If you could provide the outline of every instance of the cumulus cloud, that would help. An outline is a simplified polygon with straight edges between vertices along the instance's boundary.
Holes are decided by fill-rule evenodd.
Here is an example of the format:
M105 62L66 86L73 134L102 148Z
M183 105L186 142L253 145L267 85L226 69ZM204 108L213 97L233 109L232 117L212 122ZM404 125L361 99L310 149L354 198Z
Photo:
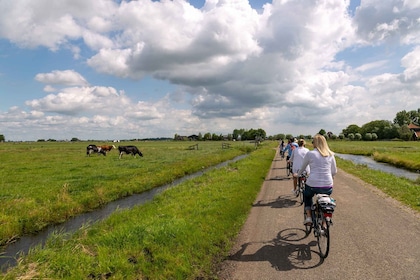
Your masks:
M187 1L180 0L170 1L83 1L18 0L0 2L0 9L9 16L0 18L0 37L25 48L45 47L56 52L62 49L71 51L75 59L84 59L83 63L101 75L139 81L146 77L166 81L175 86L175 91L147 101L139 94L126 95L123 88L104 85L93 86L76 70L54 70L36 75L35 80L48 85L43 89L51 94L25 102L30 111L45 113L33 116L54 123L65 122L69 125L115 127L128 122L131 130L168 135L174 130L195 133L217 127L224 129L267 125L269 134L289 130L293 132L329 126L337 134L351 122L360 124L396 113L420 101L415 93L419 90L420 5L414 0L364 0L351 16L348 11L350 1L311 0L273 1L257 11L245 0L226 1L220 0L207 0L201 9L196 8ZM338 60L342 52L353 52L358 61ZM371 47L371 56L361 57L363 48ZM375 53L376 48L389 50L380 56ZM13 110L4 115L15 115ZM396 94L403 97L395 99Z
M357 9L355 17L355 23L357 23L357 32L361 39L364 40L365 44L381 44L385 42L409 44L420 44L420 16L419 18L420 5L414 1L388 0L370 0L368 1L361 1L361 5Z
M26 102L26 105L34 109L35 110L47 112L53 112L68 115L77 115L86 112L94 113L97 112L110 112L117 106L122 106L128 103L124 94L118 93L117 90L111 87L100 87L94 86L92 87L77 87L65 88L57 94L50 94L40 99L32 100Z
M43 83L49 84L53 84L69 86L79 86L77 85L83 86L88 85L88 83L83 76L73 70L65 70L63 71L55 70L49 73L40 73L35 76L35 80L36 80Z

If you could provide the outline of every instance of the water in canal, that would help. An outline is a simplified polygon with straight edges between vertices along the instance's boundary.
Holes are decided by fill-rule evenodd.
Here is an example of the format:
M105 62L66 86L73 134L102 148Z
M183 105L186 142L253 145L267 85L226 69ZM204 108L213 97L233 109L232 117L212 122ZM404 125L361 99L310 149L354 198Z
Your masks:
M373 159L370 157L357 155L345 154L339 154L335 153L336 156L345 160L349 160L356 164L362 164L372 169L381 171L395 175L395 176L407 178L411 180L415 180L419 177L419 173L411 172L407 170L395 167L391 165L384 163L378 162Z
M0 267L3 272L7 270L7 268L17 265L17 259L21 254L26 255L31 248L40 245L44 245L49 236L53 233L72 233L79 229L81 226L88 225L106 218L117 210L129 209L135 206L140 205L152 200L155 195L171 187L173 187L187 180L195 178L212 169L219 168L226 166L230 163L240 160L248 156L247 154L236 157L233 159L195 173L188 175L176 180L171 183L139 194L135 194L113 202L108 203L107 205L92 212L85 213L70 219L62 224L49 226L44 230L35 235L24 236L16 241L0 249Z

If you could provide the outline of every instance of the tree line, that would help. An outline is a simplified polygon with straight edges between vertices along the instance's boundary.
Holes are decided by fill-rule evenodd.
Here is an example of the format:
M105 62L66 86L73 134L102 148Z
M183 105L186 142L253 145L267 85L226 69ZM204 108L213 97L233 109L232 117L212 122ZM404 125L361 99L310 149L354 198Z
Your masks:
M408 141L409 140L417 140L413 132L409 127L410 124L415 124L413 125L419 126L420 114L420 108L416 110L407 111L405 110L398 112L392 122L387 120L377 120L369 122L365 124L360 127L358 125L354 124L349 125L348 127L342 130L338 137L341 139L346 138L353 140L372 140L399 139Z
M264 140L267 136L265 130L261 128L256 129L250 128L252 129L247 129L241 128L243 129L234 129L233 132L226 135L213 133L208 132L203 134L201 132L196 135L183 136L178 134L174 134L174 140L181 141L191 140L204 141L215 141L226 140L230 141L235 140L235 141L248 140Z
M388 120L377 120L366 123L360 127L356 124L352 124L347 127L338 135L324 129L320 129L319 133L330 139L368 140L366 141L375 140L396 139L407 140L417 140L413 132L409 127L410 123L420 127L420 109L408 111L405 110L398 112L392 122ZM265 139L274 140L289 139L294 137L299 138L311 139L313 135L298 135L284 134L282 133L267 137L265 130L261 128L255 129L242 129L234 129L232 133L226 135L207 132L208 133L202 134L201 132L196 135L182 136L175 133L174 140L192 140L205 141L210 140L214 141L225 140L261 140ZM6 137L0 133L0 142L4 142ZM78 141L78 138L72 138L72 141ZM53 139L49 139L46 141L57 141ZM37 141L45 141L43 138Z
M413 132L409 127L410 123L420 127L420 109L408 111L405 110L398 112L392 122L388 120L377 120L369 122L361 126L354 124L350 125L344 129L338 135L324 129L320 129L319 134L323 135L328 139L366 140L366 141L398 139L407 141L412 140L418 140ZM295 138L312 139L312 135L294 135L282 133L268 137L269 139L276 140L288 139Z

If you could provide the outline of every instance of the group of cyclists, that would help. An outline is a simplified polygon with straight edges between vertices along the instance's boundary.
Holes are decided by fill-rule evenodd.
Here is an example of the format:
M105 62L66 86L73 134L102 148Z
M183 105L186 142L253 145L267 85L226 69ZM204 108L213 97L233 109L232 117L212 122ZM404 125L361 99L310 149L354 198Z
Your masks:
M333 178L337 172L337 169L334 154L329 147L325 137L320 134L316 134L313 139L312 143L314 149L310 151L305 145L306 144L304 139L298 139L294 138L288 139L288 143L285 145L283 141L280 145L280 153L284 153L287 152L286 160L292 164L293 184L292 192L296 195L298 191L297 186L297 180L305 171L308 175L304 192L304 208L307 213L304 223L306 226L312 224L311 212L312 206L312 197L316 194L324 194L331 195L333 188Z

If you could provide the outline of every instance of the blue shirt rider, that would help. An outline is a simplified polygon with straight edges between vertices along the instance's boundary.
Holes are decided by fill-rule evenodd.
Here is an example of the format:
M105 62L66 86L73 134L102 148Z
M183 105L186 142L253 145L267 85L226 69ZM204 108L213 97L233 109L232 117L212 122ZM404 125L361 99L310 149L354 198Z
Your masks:
M287 151L287 155L286 159L289 160L292 154L292 153L295 148L298 148L298 144L294 141L292 140L294 139L290 139L289 138L288 143L284 149L283 148L283 152Z

